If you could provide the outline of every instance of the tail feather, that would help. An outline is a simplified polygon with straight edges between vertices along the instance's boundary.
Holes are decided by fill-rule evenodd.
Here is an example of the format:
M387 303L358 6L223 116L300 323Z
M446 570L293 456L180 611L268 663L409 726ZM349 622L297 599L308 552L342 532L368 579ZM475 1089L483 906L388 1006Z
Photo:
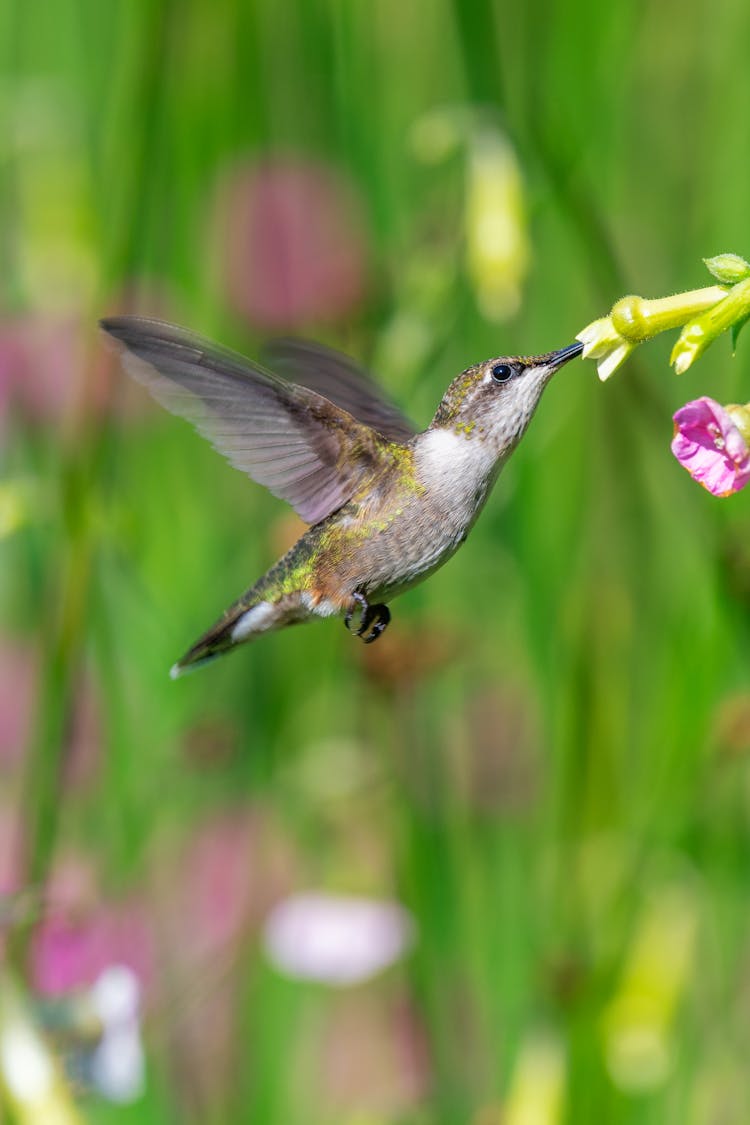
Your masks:
M170 668L169 674L171 679L175 680L193 672L216 659L223 653L219 652L209 653L202 656L197 654L193 655L196 645Z
M176 679L213 661L236 646L236 642L232 640L232 632L236 624L236 620L227 621L223 618L193 644L190 648L170 669L170 678Z
M254 602L243 600L230 608L187 652L170 670L170 678L175 679L209 663L260 633L265 632L281 624L278 603L261 600Z

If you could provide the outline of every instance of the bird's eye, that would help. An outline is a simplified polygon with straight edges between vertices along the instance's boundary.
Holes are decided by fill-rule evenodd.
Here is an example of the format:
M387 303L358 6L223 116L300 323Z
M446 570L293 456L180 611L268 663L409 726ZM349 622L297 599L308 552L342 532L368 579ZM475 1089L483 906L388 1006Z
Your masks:
M505 383L511 379L515 373L513 367L508 364L502 363L494 366L491 370L491 376L496 383Z

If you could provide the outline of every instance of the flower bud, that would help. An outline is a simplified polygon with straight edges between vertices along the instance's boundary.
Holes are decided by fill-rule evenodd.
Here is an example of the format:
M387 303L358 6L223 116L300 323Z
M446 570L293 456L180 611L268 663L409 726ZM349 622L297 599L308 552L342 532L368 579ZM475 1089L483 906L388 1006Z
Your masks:
M726 253L709 258L703 259L705 264L713 276L723 284L733 285L746 278L750 277L750 263L738 255L730 253Z

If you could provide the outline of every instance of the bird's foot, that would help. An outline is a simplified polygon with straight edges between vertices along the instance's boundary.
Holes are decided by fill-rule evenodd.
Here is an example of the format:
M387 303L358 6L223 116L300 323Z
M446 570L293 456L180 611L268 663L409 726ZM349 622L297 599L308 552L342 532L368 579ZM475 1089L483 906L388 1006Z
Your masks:
M359 610L363 621L366 614L369 609L369 604L363 594L355 591L352 595L352 604L345 614L344 621L345 627L350 631L351 622L355 612ZM360 635L358 631L355 635Z
M381 603L369 606L363 615L361 625L357 633L363 640L365 644L373 643L385 630L390 622L391 616L389 609L385 604Z
M390 621L391 616L388 607L384 604L370 605L364 595L356 591L352 596L353 604L344 617L344 624L348 630L355 612L359 609L360 615L360 625L354 632L356 636L360 636L366 644L372 643L384 632Z

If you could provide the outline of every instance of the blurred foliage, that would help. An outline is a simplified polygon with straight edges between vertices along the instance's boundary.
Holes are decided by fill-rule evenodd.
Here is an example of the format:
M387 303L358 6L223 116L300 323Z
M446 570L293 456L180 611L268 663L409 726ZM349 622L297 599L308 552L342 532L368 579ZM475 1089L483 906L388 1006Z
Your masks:
M428 583L396 602L389 635L366 650L333 621L275 635L175 685L166 672L188 643L273 561L296 531L280 504L230 469L182 423L153 409L128 385L97 337L98 316L129 309L168 317L256 355L270 326L320 337L373 364L399 404L425 425L451 376L477 359L560 347L624 293L658 294L702 284L701 257L750 246L742 108L750 101L750 8L741 0L611 4L440 0L294 1L32 0L0 5L0 891L39 894L41 907L0 912L16 974L31 995L45 989L43 930L57 895L74 938L106 908L152 935L142 949L147 1085L132 1105L117 1105L76 1086L84 1120L100 1122L426 1123L721 1123L750 1119L745 1043L750 1029L750 703L748 633L750 491L720 503L696 487L670 457L671 411L696 393L745 402L750 369L744 337L734 361L722 341L680 382L667 370L667 342L655 341L603 388L590 365L572 364L547 392L532 426L463 550ZM305 887L399 899L416 918L419 940L402 965L349 992L287 981L269 965L258 939L269 904ZM295 180L289 267L303 288L269 327L264 277L279 268L278 243L262 244L268 214L250 218L248 196L248 176L278 166L327 170L311 201ZM519 308L502 322L503 301L483 299L481 236L475 209L512 200L519 259L488 252L486 268L518 269ZM342 253L348 269L310 284L330 302L305 305L304 272ZM514 153L513 184L471 181L501 151ZM215 863L202 868L191 849L220 826Z

